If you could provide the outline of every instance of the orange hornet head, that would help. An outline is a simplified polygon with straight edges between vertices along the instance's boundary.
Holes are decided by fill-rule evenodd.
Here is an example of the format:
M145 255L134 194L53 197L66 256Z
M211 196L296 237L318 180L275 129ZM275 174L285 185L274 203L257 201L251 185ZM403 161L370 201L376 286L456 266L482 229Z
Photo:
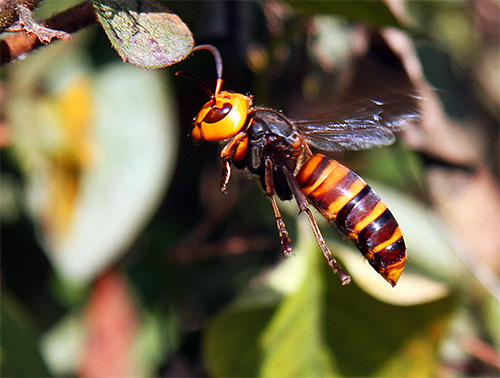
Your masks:
M193 141L220 141L234 136L243 129L246 123L248 113L252 104L252 97L238 93L227 91L220 91L222 83L222 59L220 53L217 48L211 45L202 45L194 47L192 51L206 50L210 52L214 58L216 67L217 77L216 86L213 94L207 84L202 81L192 74L182 71L177 72L176 75L183 75L189 77L199 84L210 97L211 100L204 105L193 121L193 127L190 134Z
M204 105L193 121L193 128L190 135L194 141L217 141L232 137L242 130L246 123L247 115L252 103L251 97L235 92L224 91L217 94L208 102Z

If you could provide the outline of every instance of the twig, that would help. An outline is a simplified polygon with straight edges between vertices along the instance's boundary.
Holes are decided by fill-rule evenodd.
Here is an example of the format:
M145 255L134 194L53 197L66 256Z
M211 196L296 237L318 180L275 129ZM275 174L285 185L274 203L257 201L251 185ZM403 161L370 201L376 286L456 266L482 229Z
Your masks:
M77 31L96 22L96 16L91 1L88 0L80 4L56 15L48 19L40 25L36 25L45 29L53 29L48 32L50 35L45 34L48 31L34 30L30 30L15 34L0 41L0 53L1 57L0 62L1 65L8 63L16 59L22 58L29 52L41 46L44 39L50 41L52 37L60 37L54 33L62 33L61 36L66 35ZM37 37L37 32L42 35L42 38Z
M35 34L42 43L47 44L51 42L52 38L56 38L64 40L68 40L72 38L70 34L65 32L52 29L39 25L33 18L32 12L29 8L22 4L18 4L16 8L19 18L19 23L21 27L21 31L24 30L28 35Z
M30 10L34 9L42 0L0 0L0 32L2 32L8 28L10 28L19 18L17 10L17 6L21 5L25 7Z

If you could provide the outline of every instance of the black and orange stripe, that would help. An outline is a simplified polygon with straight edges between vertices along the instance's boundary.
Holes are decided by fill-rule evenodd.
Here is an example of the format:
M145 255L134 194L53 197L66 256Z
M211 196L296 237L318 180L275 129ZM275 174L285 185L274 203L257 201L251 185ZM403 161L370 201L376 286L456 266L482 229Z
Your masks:
M339 230L353 240L358 248L376 271L393 286L395 286L403 270L406 259L406 249L403 237L398 224L392 214L380 198L361 177L336 161L320 154L316 154L306 161L295 178L299 187L311 204L318 209L325 218L335 222Z

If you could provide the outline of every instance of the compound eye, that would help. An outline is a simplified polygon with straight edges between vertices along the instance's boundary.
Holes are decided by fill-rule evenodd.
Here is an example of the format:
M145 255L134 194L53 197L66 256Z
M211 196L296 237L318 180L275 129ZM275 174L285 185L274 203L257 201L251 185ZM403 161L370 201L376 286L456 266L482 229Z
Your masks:
M203 122L208 123L216 123L222 120L231 110L233 106L229 103L224 103L221 108L215 107L212 108L206 115L203 120Z
M251 107L251 97L236 93L224 91L218 94L204 105L193 121L193 127L191 131L191 138L196 141L220 141L234 136L245 127L249 111Z

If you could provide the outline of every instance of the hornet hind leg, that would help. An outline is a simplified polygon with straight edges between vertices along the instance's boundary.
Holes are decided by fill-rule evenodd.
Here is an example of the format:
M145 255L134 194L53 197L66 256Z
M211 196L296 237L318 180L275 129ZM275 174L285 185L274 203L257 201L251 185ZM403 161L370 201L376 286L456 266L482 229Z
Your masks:
M296 182L291 172L286 167L282 166L281 168L285 174L288 184L291 189L293 195L296 200L300 210L306 214L319 246L333 271L338 275L341 281L342 285L346 285L350 283L351 279L349 275L343 271L341 267L337 263L325 242L321 232L309 207L309 204L305 196L301 191Z

